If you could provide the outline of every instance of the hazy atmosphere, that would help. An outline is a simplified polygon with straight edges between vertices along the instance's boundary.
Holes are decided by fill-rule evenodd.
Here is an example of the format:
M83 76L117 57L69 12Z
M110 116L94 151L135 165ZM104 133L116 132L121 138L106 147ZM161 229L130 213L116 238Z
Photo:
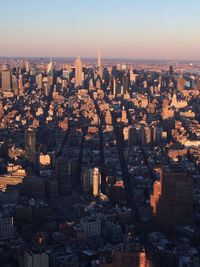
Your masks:
M198 25L200 25L200 18L199 14L200 6L200 2L196 0L185 1L179 0L162 1L156 0L143 0L139 1L131 0L103 0L99 1L95 0L77 0L73 1L63 0L54 1L50 0L36 1L14 0L12 1L1 1L0 16L0 30L1 34L0 51L0 56L76 56L78 53L85 57L95 57L97 48L102 49L102 53L105 57L142 58L183 59L199 59L200 55L200 41Z

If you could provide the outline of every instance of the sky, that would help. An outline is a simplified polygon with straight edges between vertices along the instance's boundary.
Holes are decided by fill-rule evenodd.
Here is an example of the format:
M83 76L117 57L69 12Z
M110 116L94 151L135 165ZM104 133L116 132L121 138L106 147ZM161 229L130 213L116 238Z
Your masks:
M183 59L200 60L200 1L198 0L33 0L0 0L0 56L74 57L79 54L83 57L95 57L99 48L102 52L102 57L109 58L120 58L169 59Z

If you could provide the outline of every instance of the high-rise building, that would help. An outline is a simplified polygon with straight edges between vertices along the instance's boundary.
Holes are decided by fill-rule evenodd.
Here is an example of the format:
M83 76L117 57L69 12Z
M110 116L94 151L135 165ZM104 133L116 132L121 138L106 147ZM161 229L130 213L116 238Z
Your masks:
M83 191L86 193L89 193L90 192L92 183L91 178L91 170L87 168L85 168L84 170L83 168L82 174L82 178L81 176L82 182Z
M152 131L150 127L146 126L147 127L142 128L142 146L148 146L152 145Z
M26 158L30 161L28 162L34 163L35 161L36 144L36 133L35 129L31 128L28 128L25 132L25 148Z
M30 72L30 63L27 61L26 60L25 66L26 72Z
M80 57L81 56L78 56L75 62L75 85L78 86L82 86L83 82L83 76L82 67L82 63Z
M94 197L95 197L99 196L100 192L101 180L101 176L99 170L99 168L94 168L92 171L93 188L93 193Z
M46 71L47 75L51 75L52 77L53 73L53 62L51 61L47 66L47 70Z
M129 86L129 77L124 75L122 78L122 90L121 94L126 94L128 92Z
M99 48L98 53L98 59L97 66L100 70L101 66L101 52Z
M11 73L9 68L8 65L3 65L2 70L2 91L10 91L12 87L11 84Z
M56 162L56 176L58 180L59 184L59 192L62 194L68 193L71 188L71 181L70 168L70 164L68 160L64 158L60 157L62 158L58 158Z
M142 131L143 131L141 127L139 126L135 127L131 127L129 128L129 132L128 143L129 147L140 145L141 145L142 139Z
M161 179L161 182L154 182L154 192L151 198L151 204L153 209L153 213L155 217L155 222L158 227L163 231L168 232L173 232L176 226L180 224L185 225L189 225L192 223L193 207L193 191L192 178L188 174L184 172L176 171L165 170Z
M127 111L126 111L124 106L123 105L122 110L121 122L126 123L128 123L127 115Z
M18 81L19 94L21 97L24 93L23 77L22 73L21 75L20 73Z
M14 75L12 75L12 87L15 95L18 95L19 91L18 90L18 81L16 76Z
M41 73L39 73L36 77L37 88L40 89L44 88L43 87L43 78Z
M155 215L157 214L157 207L161 192L161 182L156 180L154 183L153 189L153 193L150 198L150 204L152 208L154 216Z
M114 77L113 82L113 96L116 97L116 79Z

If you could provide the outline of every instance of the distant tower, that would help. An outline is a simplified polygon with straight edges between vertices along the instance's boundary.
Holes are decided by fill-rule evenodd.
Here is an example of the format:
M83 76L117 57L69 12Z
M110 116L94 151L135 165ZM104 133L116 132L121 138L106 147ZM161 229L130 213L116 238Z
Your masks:
M78 56L75 62L75 85L78 86L82 86L83 82L83 78L82 67L82 63L80 57L81 56Z
M37 88L40 89L44 88L43 87L43 77L41 73L39 73L36 77Z
M19 94L21 97L24 93L23 79L23 75L21 74L20 73L18 81Z
M116 97L116 79L114 77L113 82L113 96Z
M169 74L171 77L174 73L173 67L172 64L169 68Z
M98 59L97 66L100 70L101 66L101 52L99 48L98 53Z
M53 76L53 62L51 61L47 66L47 71L46 71L48 75Z
M30 72L30 64L27 60L25 66L26 69L26 72Z
M26 158L30 161L28 162L34 163L35 159L36 142L36 134L35 129L30 128L25 131L25 150Z
M10 91L11 89L11 75L10 70L8 66L9 65L3 65L2 70L2 91Z

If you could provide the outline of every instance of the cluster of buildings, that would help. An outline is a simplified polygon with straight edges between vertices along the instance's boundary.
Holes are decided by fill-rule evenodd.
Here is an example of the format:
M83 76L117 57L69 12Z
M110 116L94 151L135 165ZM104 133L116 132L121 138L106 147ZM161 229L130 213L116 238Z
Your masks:
M200 88L199 65L176 64L174 68L164 63L141 65L135 66L129 63L112 64L108 62L102 63L100 50L98 52L97 65L90 62L83 64L79 55L73 64L60 60L56 63L35 59L28 60L8 59L6 63L0 61L0 241L0 261L4 266L39 267L82 267L86 266L113 267L123 266L140 267L200 267L200 131L199 127L200 115Z

